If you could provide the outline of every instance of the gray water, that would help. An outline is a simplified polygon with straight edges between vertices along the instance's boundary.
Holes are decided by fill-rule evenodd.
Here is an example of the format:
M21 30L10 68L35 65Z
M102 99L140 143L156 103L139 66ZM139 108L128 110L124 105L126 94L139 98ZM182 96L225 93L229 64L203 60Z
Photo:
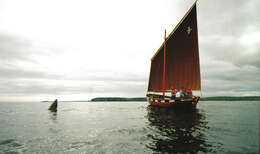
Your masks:
M31 102L0 102L0 153L104 153L206 153L259 153L259 116L260 102L206 102L200 101L197 110L193 112L181 111L174 111L161 108L155 108L151 107L145 102L58 102L58 113L52 113L47 110L51 103Z

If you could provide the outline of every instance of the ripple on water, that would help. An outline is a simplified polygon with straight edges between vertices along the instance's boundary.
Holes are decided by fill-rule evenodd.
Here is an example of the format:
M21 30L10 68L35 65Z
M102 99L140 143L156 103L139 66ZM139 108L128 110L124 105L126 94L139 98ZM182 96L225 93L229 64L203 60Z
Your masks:
M14 139L6 139L8 140L4 140L0 142L0 147L2 145L6 145L14 147L18 147L23 146L21 144L17 143L18 142Z
M80 111L79 109L75 108L70 108L66 109L62 109L61 111L65 112L69 112Z
M19 149L20 149L24 146L22 144L18 143L18 141L14 139L8 139L0 141L0 153L2 152L6 154L9 153L7 154L11 154L18 153Z
M137 103L129 102L91 103L68 103L60 104L58 112L54 113L47 111L48 104L37 103L25 104L18 102L16 103L0 103L0 154L25 153L111 153L257 153L259 148L258 144L259 138L256 134L258 134L259 130L258 120L259 114L256 106L260 104L259 102L237 102L233 103L227 102L202 102L199 106L198 110L191 112L170 110L163 108L153 108L141 102Z

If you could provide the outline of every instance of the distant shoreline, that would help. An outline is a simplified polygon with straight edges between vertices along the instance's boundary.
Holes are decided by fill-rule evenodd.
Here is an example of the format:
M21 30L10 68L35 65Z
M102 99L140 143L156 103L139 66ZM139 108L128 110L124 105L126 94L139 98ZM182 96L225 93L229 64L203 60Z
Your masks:
M216 96L214 97L204 97L200 98L200 101L260 101L260 96L245 96L241 97L229 96ZM112 101L147 101L146 98L147 97L135 97L131 98L123 97L97 97L90 100L92 102L99 102L103 101L107 102Z
M126 102L141 101L147 101L146 98L147 97L130 97L132 98L126 97L97 97L90 100L83 100L59 101L60 102L113 102L118 101L118 102L122 101ZM201 96L200 101L260 101L260 96L244 96L240 97L236 96L215 96L213 97L202 97ZM44 100L46 101L40 101L43 102L54 102L52 101Z

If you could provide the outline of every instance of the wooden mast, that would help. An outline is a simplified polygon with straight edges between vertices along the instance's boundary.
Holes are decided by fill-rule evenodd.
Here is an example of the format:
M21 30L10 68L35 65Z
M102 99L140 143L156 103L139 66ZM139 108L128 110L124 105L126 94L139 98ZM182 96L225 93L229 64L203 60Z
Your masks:
M164 42L164 56L163 71L163 82L162 80L163 86L163 98L165 98L165 89L166 85L165 81L165 77L166 63L166 30L165 28Z

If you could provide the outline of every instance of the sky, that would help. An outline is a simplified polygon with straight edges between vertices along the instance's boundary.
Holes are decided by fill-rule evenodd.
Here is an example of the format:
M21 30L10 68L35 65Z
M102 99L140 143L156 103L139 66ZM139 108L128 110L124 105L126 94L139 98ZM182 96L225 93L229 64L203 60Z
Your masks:
M164 30L170 33L193 3L194 0L106 0L98 0L92 1L78 0L0 0L0 101L32 101L53 100L57 98L61 100L86 100L96 97L104 96L131 97L144 97L147 91L150 67L150 59L163 42ZM201 73L202 96L249 96L260 95L260 0L198 0L197 5L198 31Z

